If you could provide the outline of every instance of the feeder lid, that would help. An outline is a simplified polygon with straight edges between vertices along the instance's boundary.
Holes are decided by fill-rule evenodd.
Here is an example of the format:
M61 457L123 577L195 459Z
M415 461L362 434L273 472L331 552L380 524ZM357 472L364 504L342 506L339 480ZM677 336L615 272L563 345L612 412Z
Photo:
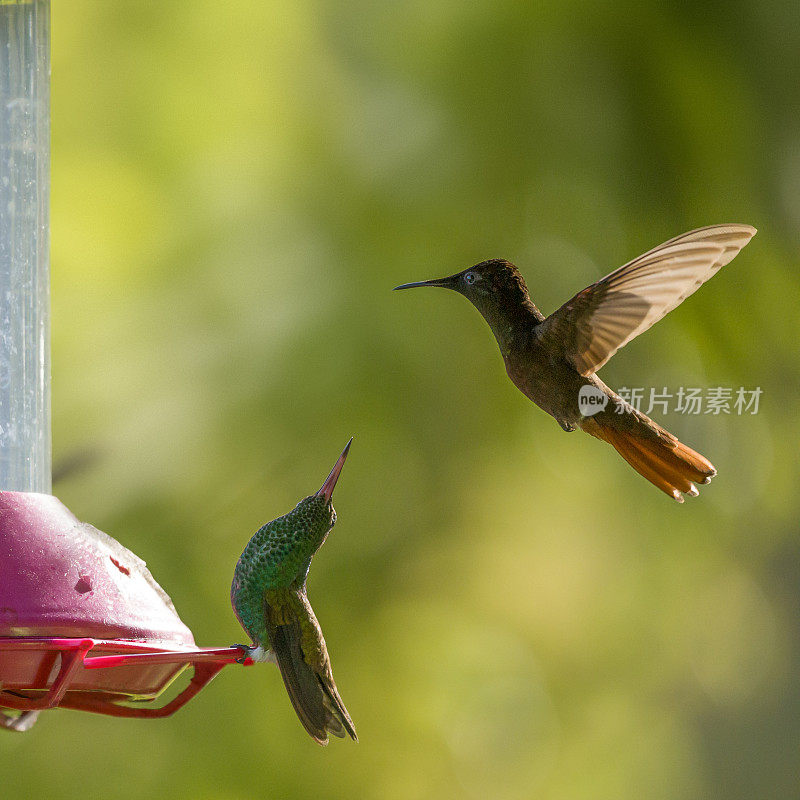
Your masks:
M144 561L111 537L90 525L79 521L58 499L50 495L21 492L0 492L0 636L29 637L51 636L135 639L174 645L195 646L192 634L180 619L169 597L152 577Z

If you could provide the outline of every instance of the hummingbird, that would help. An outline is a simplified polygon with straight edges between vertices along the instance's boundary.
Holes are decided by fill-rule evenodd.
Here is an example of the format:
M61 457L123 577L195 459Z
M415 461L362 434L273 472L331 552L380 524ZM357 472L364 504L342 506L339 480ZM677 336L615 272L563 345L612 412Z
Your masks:
M496 338L509 378L529 399L554 418L565 431L581 430L610 444L643 477L680 503L684 494L698 496L697 483L707 484L717 472L709 461L624 400L595 374L620 348L659 321L737 255L756 233L756 228L741 224L722 224L699 228L671 239L641 255L579 292L546 318L531 300L523 277L512 263L500 258L484 261L448 277L403 284L396 290L422 286L449 288L466 297L484 317Z
M332 503L332 495L350 448L352 438L345 447L328 477L318 491L300 501L292 511L265 524L250 539L236 565L231 590L231 600L236 617L252 640L252 646L238 645L246 651L246 659L277 663L294 709L307 732L320 745L328 745L328 732L342 739L346 733L357 742L356 731L336 686L326 645L320 626L307 597L306 584L312 558L325 541L337 519Z

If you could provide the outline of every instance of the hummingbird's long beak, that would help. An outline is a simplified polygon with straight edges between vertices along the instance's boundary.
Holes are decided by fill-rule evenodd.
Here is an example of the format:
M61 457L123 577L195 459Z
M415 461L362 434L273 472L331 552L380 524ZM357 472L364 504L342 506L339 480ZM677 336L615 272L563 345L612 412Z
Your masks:
M417 287L429 286L436 287L451 288L455 276L448 276L448 277L408 283L394 287L394 290L398 290Z
M326 502L330 502L335 487L349 451L353 439L351 437L338 459L332 470L322 486L315 495L325 498Z

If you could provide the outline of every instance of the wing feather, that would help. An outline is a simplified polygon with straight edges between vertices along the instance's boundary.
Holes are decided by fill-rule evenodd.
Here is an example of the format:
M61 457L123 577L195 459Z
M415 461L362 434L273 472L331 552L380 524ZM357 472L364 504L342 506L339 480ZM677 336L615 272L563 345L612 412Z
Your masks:
M277 604L270 603L269 593L265 600L268 638L294 709L307 732L320 744L328 744L328 732L340 738L347 734L357 741L356 730L336 688L323 635L304 589L292 590L273 597Z
M757 230L749 225L723 224L697 229L673 238L629 262L577 294L543 322L540 331L543 339L551 337L567 350L567 357L582 375L590 375L604 365L616 351L665 316L731 260L751 239Z

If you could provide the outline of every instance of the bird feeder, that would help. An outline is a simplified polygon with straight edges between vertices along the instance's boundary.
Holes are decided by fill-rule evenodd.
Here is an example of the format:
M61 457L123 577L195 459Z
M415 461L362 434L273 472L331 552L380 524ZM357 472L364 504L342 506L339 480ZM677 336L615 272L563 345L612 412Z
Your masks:
M90 525L81 522L51 493L49 336L49 0L0 0L0 727L21 731L30 728L41 710L62 707L124 717L161 717L170 715L198 693L227 663L248 662L242 647L201 649L178 615L170 599L152 577L144 562L114 539ZM160 704L157 698L186 669L193 668L193 677L171 700Z

